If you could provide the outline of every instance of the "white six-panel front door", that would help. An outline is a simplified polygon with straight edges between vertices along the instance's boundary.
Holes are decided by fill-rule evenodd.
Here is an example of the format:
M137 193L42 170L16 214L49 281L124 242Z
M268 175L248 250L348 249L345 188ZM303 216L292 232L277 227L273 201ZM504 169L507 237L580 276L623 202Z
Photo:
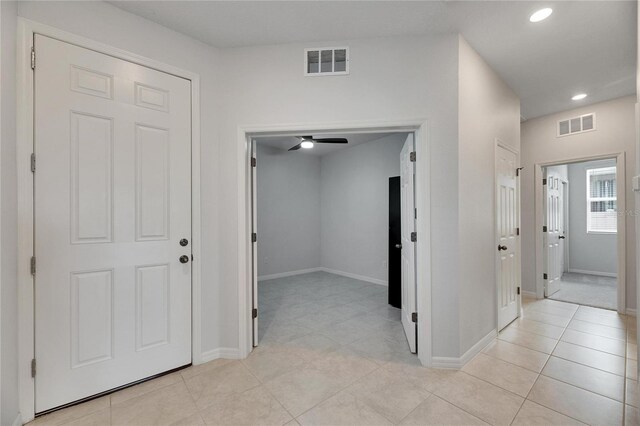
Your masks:
M35 151L37 163L35 175L35 294L36 412L40 412L191 363L191 140L190 81L37 34L34 43L38 61L35 73Z
M545 192L546 219L545 217L547 231L544 233L545 241L545 251L547 278L545 288L545 296L549 296L560 290L561 280L564 268L564 247L563 243L564 235L564 205L562 183L558 176L552 174L548 174L546 179Z
M412 316L416 311L416 281L415 244L412 240L411 235L415 230L415 206L414 181L415 173L414 164L411 160L411 154L414 150L414 133L409 133L400 155L401 177L401 281L402 290L401 313L401 321L412 353L417 353L417 324L413 320Z

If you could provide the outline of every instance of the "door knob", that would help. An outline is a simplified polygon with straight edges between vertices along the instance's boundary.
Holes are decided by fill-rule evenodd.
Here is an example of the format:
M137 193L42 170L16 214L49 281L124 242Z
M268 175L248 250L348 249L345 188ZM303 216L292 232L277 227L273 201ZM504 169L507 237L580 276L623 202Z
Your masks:
M189 241L187 239L183 238L184 239L181 239L179 243L181 247L182 245L183 247L188 245Z
M507 250L507 246L503 245L498 245L498 251Z
M179 259L180 262L184 264L188 263L189 261L189 257L186 255L182 255Z
M395 244L395 248L400 249L402 248L402 244Z
M561 239L565 239L567 237L563 236L560 236L557 238Z

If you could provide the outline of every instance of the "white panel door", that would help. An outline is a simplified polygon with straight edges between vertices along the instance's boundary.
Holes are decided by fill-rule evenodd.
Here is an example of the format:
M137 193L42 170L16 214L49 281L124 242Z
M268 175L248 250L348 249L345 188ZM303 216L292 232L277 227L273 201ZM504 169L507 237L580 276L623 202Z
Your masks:
M518 288L520 284L520 263L518 227L518 202L519 198L516 174L518 166L516 154L499 146L496 151L496 198L497 266L498 312L498 325L501 330L519 316L519 301Z
M191 139L190 82L186 80L37 34L35 41L38 63L35 72L35 152L37 160L35 179L35 256L37 260L35 291L36 412L40 412L191 363Z
M407 138L400 155L401 177L401 242L402 246L401 253L401 284L402 288L401 321L412 353L417 353L417 323L413 321L413 314L417 312L416 303L416 283L415 244L412 240L411 235L415 230L415 201L414 187L415 169L410 157L414 149L414 136L411 132Z
M563 273L564 253L564 247L563 243L564 237L564 215L563 211L564 207L562 183L558 176L547 173L544 198L546 215L545 220L546 231L544 235L545 258L546 262L545 267L545 272L547 277L545 283L545 296L548 297L560 290L561 278Z

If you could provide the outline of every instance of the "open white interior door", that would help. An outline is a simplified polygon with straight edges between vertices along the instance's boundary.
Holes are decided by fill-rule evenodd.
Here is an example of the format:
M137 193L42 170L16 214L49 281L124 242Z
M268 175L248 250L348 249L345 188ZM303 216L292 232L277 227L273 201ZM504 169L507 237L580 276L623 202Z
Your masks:
M257 267L258 263L257 258L258 257L257 250L257 177L256 140L251 140L251 181L252 213L251 217L252 223L251 229L252 229L251 245L252 249L252 313L253 347L258 346L259 340L258 317L258 272Z
M496 213L497 267L498 311L498 323L500 330L517 318L519 310L519 300L518 289L520 285L520 260L518 235L519 219L518 209L519 199L516 172L518 166L516 154L498 145L496 151Z
M401 282L402 288L401 321L412 353L417 353L417 319L416 296L416 272L415 253L416 249L415 218L415 196L414 192L415 178L414 133L409 133L400 155L401 169L401 264Z
M546 173L544 189L545 211L544 237L545 257L545 271L546 276L545 285L545 298L560 290L560 286L563 269L564 245L563 247L564 233L563 225L564 219L563 208L564 210L562 183L559 177L550 173Z

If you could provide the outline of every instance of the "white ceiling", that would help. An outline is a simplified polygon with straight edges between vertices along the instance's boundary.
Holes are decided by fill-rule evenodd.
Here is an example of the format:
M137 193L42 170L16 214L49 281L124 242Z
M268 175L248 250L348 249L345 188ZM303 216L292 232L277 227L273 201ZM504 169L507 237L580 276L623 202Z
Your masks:
M261 145L267 146L281 150L285 153L292 155L313 155L320 156L332 153L344 149L392 135L394 133L356 133L354 134L319 134L309 135L318 138L344 138L348 139L348 144L315 144L312 149L301 149L288 153L288 149L300 143L300 139L293 136L263 137L256 138L256 142Z
M343 40L372 37L429 34L459 31L521 97L523 117L529 118L635 93L636 41L636 1L538 1L460 1L353 1L345 2L321 1L114 1L114 5L212 45L223 48L257 45ZM534 10L550 6L555 10L549 19L537 24L530 23L527 18ZM586 92L590 96L579 103L569 100L577 92Z

